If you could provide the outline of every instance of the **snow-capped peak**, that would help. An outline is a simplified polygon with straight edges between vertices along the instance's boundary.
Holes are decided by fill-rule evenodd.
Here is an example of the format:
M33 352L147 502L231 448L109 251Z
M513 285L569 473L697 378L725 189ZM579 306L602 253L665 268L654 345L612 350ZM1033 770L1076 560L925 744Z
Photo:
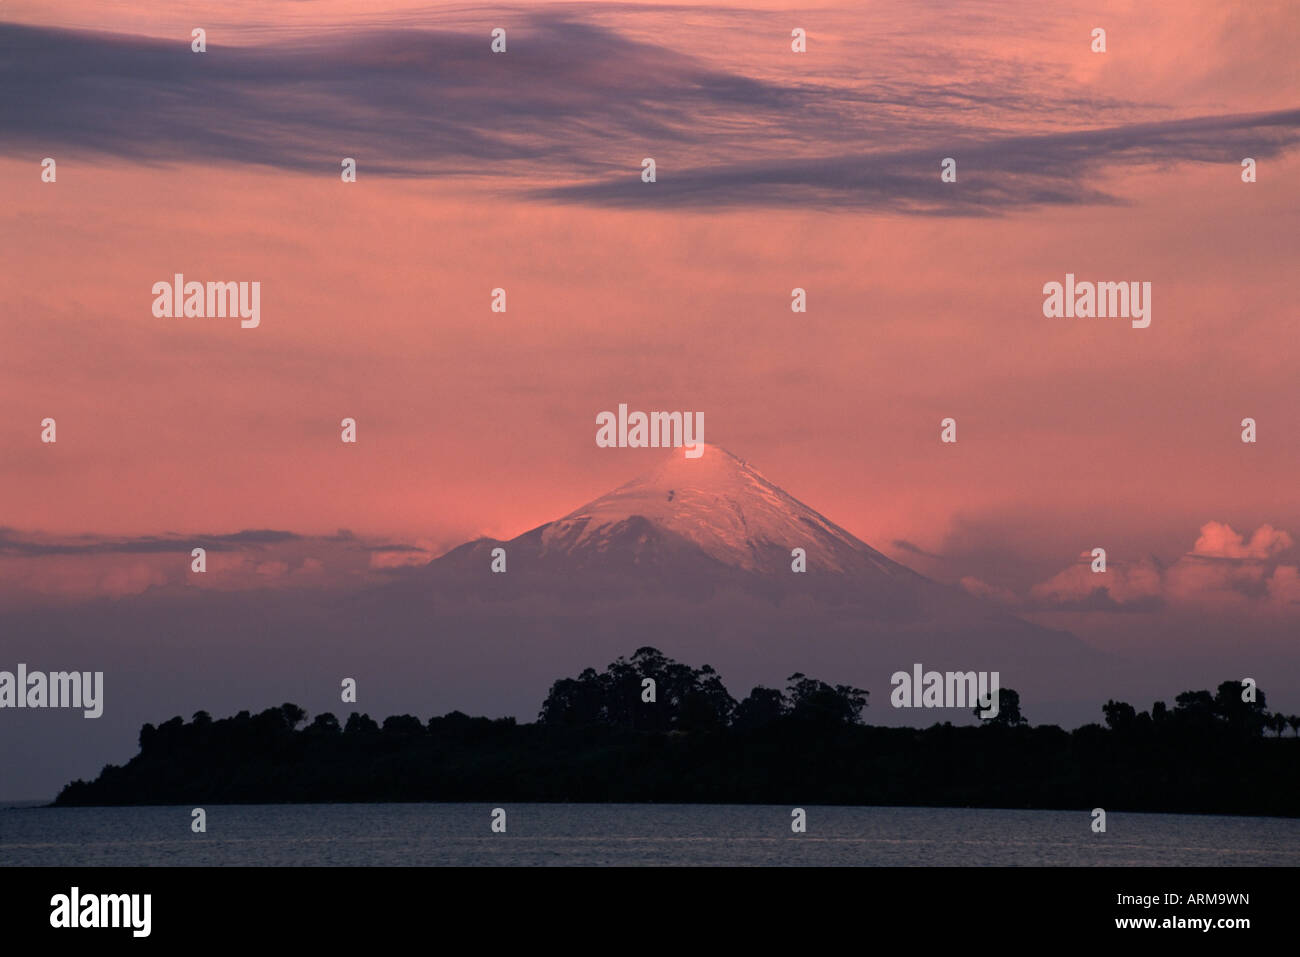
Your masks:
M630 520L639 518L691 542L709 556L728 565L751 571L789 571L791 550L797 547L805 549L809 569L843 572L872 569L892 575L914 575L903 566L898 565L779 488L741 458L716 445L705 445L700 458L687 458L678 450L671 451L656 468L542 528L543 550L602 549Z

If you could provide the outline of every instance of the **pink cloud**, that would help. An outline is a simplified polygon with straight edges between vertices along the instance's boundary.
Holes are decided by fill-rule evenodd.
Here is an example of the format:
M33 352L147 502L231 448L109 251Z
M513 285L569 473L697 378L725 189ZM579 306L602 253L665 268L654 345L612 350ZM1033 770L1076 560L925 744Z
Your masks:
M120 555L108 560L101 557L60 555L34 558L0 558L0 578L3 582L2 595L50 598L81 598L95 596L117 598L139 594L152 587L167 584L168 578L153 559L133 559Z
M1078 602L1089 598L1102 589L1112 602L1122 605L1161 597L1163 589L1161 568L1154 559L1147 558L1132 562L1109 561L1105 573L1092 572L1092 554L1086 551L1075 564L1061 571L1047 581L1034 586L1030 591L1030 597L1034 602L1056 605Z
M1266 524L1257 529L1248 542L1227 524L1211 521L1202 526L1200 535L1193 548L1193 554L1210 557L1241 559L1265 559L1294 545L1291 536Z
M996 603L1010 605L1017 604L1019 600L1013 591L1007 588L991 584L973 576L966 576L961 578L959 583L962 588L970 594Z
M1273 563L1278 555L1294 545L1290 534L1265 523L1247 539L1225 523L1212 521L1203 524L1192 550L1167 567L1152 557L1131 562L1111 561L1104 573L1093 573L1089 553L1084 553L1079 562L1030 589L1031 604L1062 607L1090 602L1098 611L1118 606L1149 607L1155 602L1193 606L1230 606L1292 613L1300 606L1300 577L1295 566Z

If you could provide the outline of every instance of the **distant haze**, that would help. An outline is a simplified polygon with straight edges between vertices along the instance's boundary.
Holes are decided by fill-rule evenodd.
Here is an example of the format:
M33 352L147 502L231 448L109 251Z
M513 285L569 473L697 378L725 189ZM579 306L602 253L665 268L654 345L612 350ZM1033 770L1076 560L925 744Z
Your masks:
M3 616L7 633L17 635L16 656L33 667L65 662L105 671L105 714L90 722L62 712L7 711L4 755L17 795L48 793L73 776L91 776L104 761L129 758L139 725L204 709L218 716L293 701L313 712L362 710L377 718L411 711L422 718L452 710L533 720L552 681L650 645L690 665L712 664L738 699L757 683L780 688L794 671L871 691L866 720L881 724L973 721L968 711L896 711L889 707L890 675L920 663L928 669L999 671L1003 687L1016 688L1030 720L1071 725L1100 718L1100 706L1108 697L1136 693L1141 706L1158 696L1169 700L1190 681L1206 687L1234 674L1190 658L1160 664L1098 651L1068 633L1030 623L960 588L932 581L885 557L767 480L755 468L720 447L708 446L698 461L661 450L659 467L565 516L504 542L480 538L424 565L403 567L348 588L300 587L224 590L168 585L134 596L12 609ZM357 705L340 703L339 686L345 676L358 683ZM805 550L808 571L792 572L790 553L795 546ZM490 571L496 548L505 549L506 573ZM1267 691L1281 682L1256 658Z

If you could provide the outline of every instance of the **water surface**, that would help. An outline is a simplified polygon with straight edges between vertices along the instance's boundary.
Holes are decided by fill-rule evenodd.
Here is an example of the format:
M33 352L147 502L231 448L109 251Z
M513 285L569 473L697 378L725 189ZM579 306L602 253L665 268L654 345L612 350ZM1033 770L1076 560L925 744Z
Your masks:
M506 804L506 834L491 833L491 805L481 804L207 805L207 833L192 833L190 807L68 808L21 807L0 809L0 865L195 865L417 865L827 865L1300 866L1300 819L1110 813L1105 834L1093 834L1087 811L1064 811L807 806L807 834L792 834L790 806L551 804Z

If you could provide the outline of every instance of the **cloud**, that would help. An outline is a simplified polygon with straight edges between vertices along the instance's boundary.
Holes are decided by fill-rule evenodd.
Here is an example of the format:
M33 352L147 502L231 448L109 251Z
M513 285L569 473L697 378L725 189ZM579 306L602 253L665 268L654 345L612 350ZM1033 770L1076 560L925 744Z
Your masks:
M1057 610L1135 612L1158 610L1165 602L1162 585L1164 571L1156 560L1150 558L1130 563L1109 561L1105 573L1092 572L1092 554L1085 551L1074 565L1058 573L1048 580L1031 588L1026 605L1033 610Z
M1202 526L1192 550L1167 567L1152 557L1131 562L1110 561L1104 574L1092 572L1090 553L1084 553L1078 562L1031 589L1025 607L1030 610L1075 611L1153 611L1169 605L1212 608L1234 607L1292 614L1300 604L1300 580L1295 566L1278 563L1278 556L1294 545L1290 535L1267 524L1257 528L1248 541L1226 524L1210 520Z
M85 535L68 538L19 532L11 528L0 528L0 600L26 602L60 598L124 597L157 588L172 589L236 590L275 587L351 587L374 579L370 572L428 563L430 543L368 542L350 533L315 537L268 529L243 530L237 533L103 538ZM191 549L198 544L207 550L205 573L191 571ZM389 561L375 561L376 556L390 556Z
M685 144L710 138L706 127L683 118L722 108L735 118L748 109L783 114L806 106L817 110L816 91L765 83L711 68L669 48L635 40L597 26L537 13L528 28L531 43L517 42L506 63L485 54L484 35L413 29L334 32L222 49L197 58L184 44L143 37L0 24L0 79L9 95L0 101L0 125L13 152L21 142L75 145L143 162L218 161L337 171L340 149L358 157L369 174L434 175L519 173L538 161L586 175L610 167L607 148L611 141Z
M1266 524L1257 529L1248 542L1227 524L1211 521L1202 526L1200 535L1193 548L1193 554L1198 556L1234 559L1266 559L1277 553L1291 548L1294 543L1290 535L1283 531L1279 531Z
M252 529L220 535L204 534L183 537L177 536L145 536L111 539L83 536L70 540L56 540L36 535L25 536L10 528L0 527L0 555L31 556L117 554L157 554L183 552L188 553L191 548L201 546L210 551L230 550L250 545L267 545L298 541L302 537L290 532L266 529L256 530Z
M415 546L393 546L389 545L370 549L369 567L376 569L388 569L426 565L430 560L430 554L426 549Z
M75 597L102 597L116 599L138 594L167 583L168 575L149 560L94 561L83 558L48 558L19 560L0 557L0 597L23 596L29 598L40 596Z
M911 214L996 215L1012 209L1050 205L1115 204L1122 200L1100 186L1105 174L1114 167L1191 162L1236 163L1247 142L1255 154L1274 155L1300 142L1300 110L1275 113L1204 117L1160 123L1146 123L1061 133L965 140L883 152L866 152L789 160L762 160L662 172L654 190L628 189L626 175L599 183L560 186L535 192L537 196L571 202L627 207L718 206L746 203L765 205L851 205ZM946 189L938 180L938 156L960 156L961 190Z
M91 151L145 164L189 162L262 165L337 176L340 156L357 157L363 175L462 177L539 202L662 209L789 205L866 208L918 215L985 216L1021 208L1121 202L1106 183L1110 171L1187 162L1237 162L1241 156L1270 157L1300 143L1300 110L1105 123L1104 118L1136 116L1136 108L1093 91L1085 103L1071 86L1012 59L967 60L962 69L981 71L979 83L948 76L941 84L925 71L885 76L747 76L745 58L718 64L674 50L675 34L655 20L666 39L652 43L638 19L621 31L551 10L524 14L507 57L486 55L482 32L376 29L303 35L193 54L183 42L0 23L0 152L27 157L33 149ZM959 157L960 190L939 182L938 160ZM649 188L639 180L640 160L648 154L658 162L658 181ZM1061 129L1061 117L1095 124L1097 128ZM923 56L909 39L899 62Z
M904 539L894 539L892 542L893 546L903 551L922 557L934 560L944 560L945 556L935 553L926 550L914 543Z
M960 579L959 584L966 591L974 596L1000 604L1009 605L1019 604L1019 599L1012 590L1003 587L990 584L972 576L967 576Z

